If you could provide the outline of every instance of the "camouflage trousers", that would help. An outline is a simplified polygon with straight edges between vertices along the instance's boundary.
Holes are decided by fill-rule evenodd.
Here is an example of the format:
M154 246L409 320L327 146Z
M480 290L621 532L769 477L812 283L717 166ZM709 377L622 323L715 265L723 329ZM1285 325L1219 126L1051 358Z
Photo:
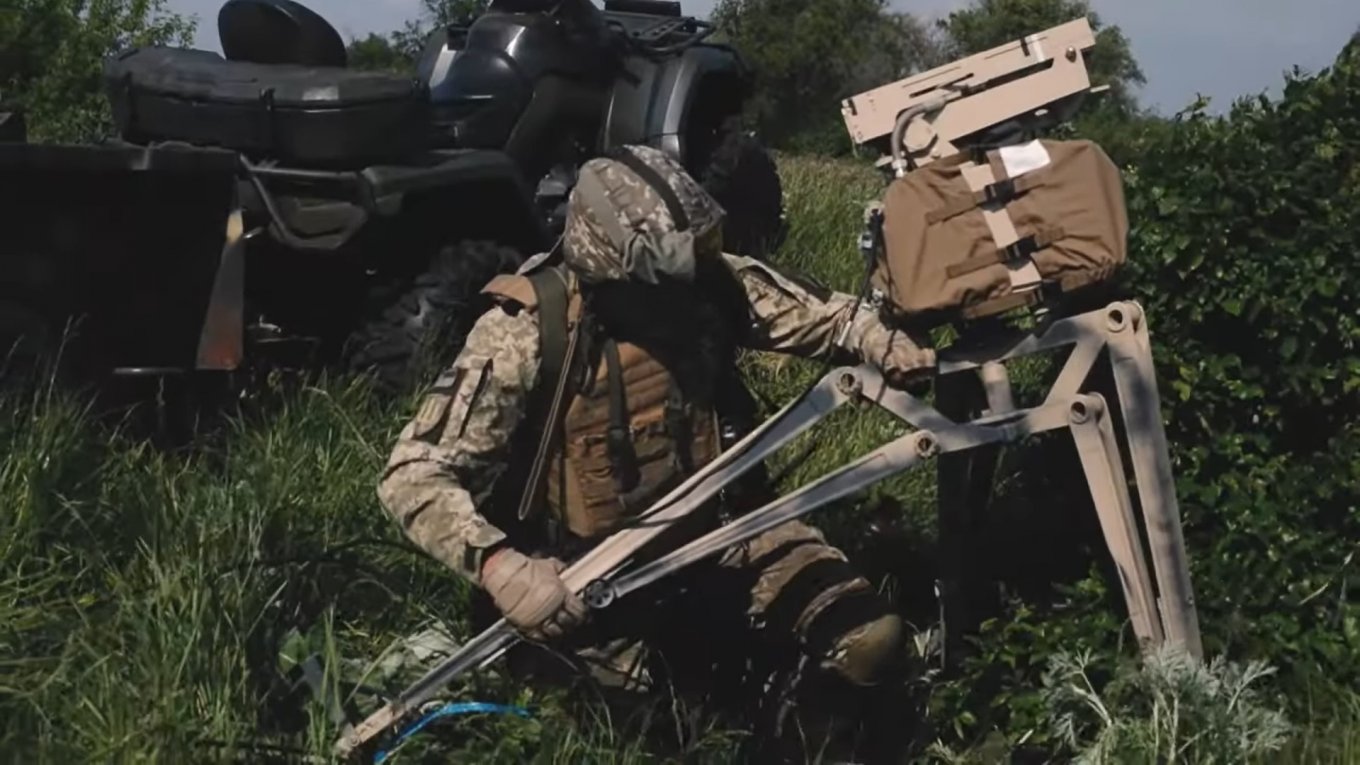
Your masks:
M728 685L739 681L737 668L776 661L797 662L805 657L833 671L837 668L829 655L841 640L889 612L889 607L865 578L855 573L843 552L828 544L820 530L797 521L783 524L706 562L697 563L592 615L591 621L552 647L523 644L508 657L512 673L571 683L586 678L612 696L652 695L664 685L675 691L695 690L705 695L723 691L703 685Z

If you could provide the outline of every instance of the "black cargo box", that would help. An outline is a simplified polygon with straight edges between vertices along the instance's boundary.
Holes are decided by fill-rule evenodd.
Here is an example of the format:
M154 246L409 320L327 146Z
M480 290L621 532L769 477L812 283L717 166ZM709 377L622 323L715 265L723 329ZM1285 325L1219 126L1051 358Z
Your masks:
M0 240L0 306L17 304L47 320L58 339L70 320L74 333L61 352L64 360L82 373L102 374L119 367L193 369L225 238L227 217L233 206L236 183L236 153L217 149L0 144L0 202L5 234ZM8 348L0 349L1 367Z
M428 148L429 103L425 88L416 80L389 74L336 68L229 61L210 51L151 47L134 49L104 61L104 76L116 125L125 141L177 141L221 147L286 163L353 167L396 160Z

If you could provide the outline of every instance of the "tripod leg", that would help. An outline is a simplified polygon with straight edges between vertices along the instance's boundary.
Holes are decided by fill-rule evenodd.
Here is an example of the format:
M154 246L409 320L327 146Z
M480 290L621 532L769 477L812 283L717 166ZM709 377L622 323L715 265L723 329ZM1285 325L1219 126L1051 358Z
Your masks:
M1107 309L1110 357L1123 416L1136 484L1149 540L1161 598L1161 614L1169 641L1184 648L1194 657L1201 657L1203 651L1165 431L1161 418L1160 400L1145 319L1139 306L1132 303L1119 303Z
M809 513L831 502L912 468L922 460L935 456L940 446L930 432L917 432L899 438L865 455L855 462L769 504L689 542L676 550L610 581L602 581L585 591L586 602L595 608L605 608L617 599L703 559Z
M1150 575L1144 556L1136 518L1131 507L1121 456L1101 396L1082 396L1072 403L1071 429L1083 469L1090 488L1105 540L1116 566L1136 636L1144 649L1160 644L1164 638L1161 624L1158 620Z
M978 555L977 533L985 518L1000 448L993 444L939 455L937 466L937 507L940 544L940 597L943 626L943 659L945 665L955 664L965 649L964 637L976 630L986 609L987 588L980 563L973 559ZM980 377L975 374L955 374L949 382L937 386L937 409L947 417L957 422L974 420L987 403Z

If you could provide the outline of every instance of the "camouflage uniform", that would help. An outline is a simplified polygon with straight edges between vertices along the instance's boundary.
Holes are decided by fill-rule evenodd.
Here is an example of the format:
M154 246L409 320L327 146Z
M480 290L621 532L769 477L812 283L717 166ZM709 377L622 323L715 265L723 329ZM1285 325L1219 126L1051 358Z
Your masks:
M482 568L490 550L515 542L491 502L498 477L505 473L512 442L531 393L539 383L539 318L536 312L493 308L476 323L457 359L442 373L402 432L380 481L380 500L411 540L473 584L481 584ZM745 574L746 615L755 622L768 622L779 612L776 629L793 633L806 647L857 682L871 683L874 679L840 665L836 654L867 631L884 631L884 623L864 613L883 614L866 580L852 573L842 552L828 545L816 528L792 521L725 553L717 568ZM852 298L790 278L753 259L713 250L723 273L744 293L745 326L733 328L736 342L748 348L829 360L882 362L898 372L923 372L933 366L934 356L890 332ZM721 222L721 209L692 204L688 229L680 235L654 193L618 164L594 160L584 168L583 178L593 171L600 183L582 183L574 193L599 207L602 193L621 209L618 221L578 211L568 222L564 257L586 286L630 280L645 283L693 280ZM616 667L638 647L624 635L607 646L600 642L579 649ZM650 163L667 166L658 151L633 148ZM698 187L686 175L677 183L682 194ZM837 615L836 603L858 603ZM684 330L707 336L700 326Z

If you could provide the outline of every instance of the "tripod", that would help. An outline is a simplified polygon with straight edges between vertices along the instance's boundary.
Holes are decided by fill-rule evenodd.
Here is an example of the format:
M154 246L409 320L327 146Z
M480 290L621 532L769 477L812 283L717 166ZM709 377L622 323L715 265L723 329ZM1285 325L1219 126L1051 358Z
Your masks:
M1145 317L1136 302L1114 302L1104 308L1051 321L1035 331L1011 330L938 352L940 390L956 375L979 374L988 398L988 412L960 422L908 393L889 387L877 370L867 366L838 368L648 510L636 524L609 537L563 572L564 581L594 609L606 609L616 600L689 565L860 490L937 458L941 461L941 497L963 496L961 508L941 506L947 547L959 552L966 541L956 536L958 514L976 513L988 493L970 490L970 460L992 460L996 449L1035 434L1067 428L1072 434L1105 540L1114 561L1135 635L1144 651L1166 644L1177 645L1198 658L1202 651ZM642 566L629 566L633 555L667 526L698 508L732 481L846 403L879 406L914 429L825 476ZM503 620L470 641L400 696L343 735L336 752L346 755L421 706L461 672L490 664L519 638ZM1015 408L1005 367L1007 361L1067 347L1072 350L1043 402L1031 408ZM948 556L943 596L946 626L968 621L967 604L960 598L962 570L958 554ZM1115 403L1084 387L1101 359L1110 365L1117 393ZM1130 495L1120 441L1112 422L1116 407L1124 422L1122 438L1132 464L1138 502ZM1148 564L1140 527L1145 527L1152 565Z

